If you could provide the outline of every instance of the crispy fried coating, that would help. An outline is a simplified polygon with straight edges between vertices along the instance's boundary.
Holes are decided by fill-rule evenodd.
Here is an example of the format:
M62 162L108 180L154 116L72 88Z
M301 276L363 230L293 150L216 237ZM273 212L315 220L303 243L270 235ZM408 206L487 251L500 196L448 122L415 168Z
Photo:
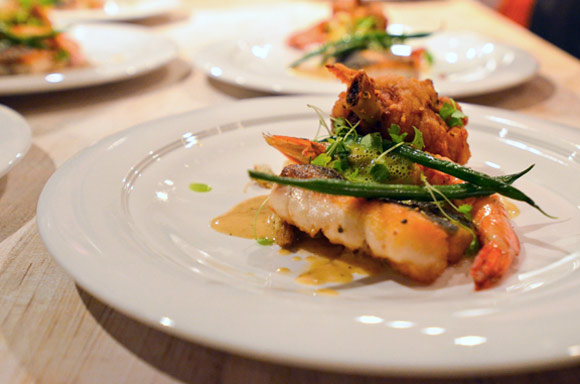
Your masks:
M408 134L405 140L412 141L414 137L413 126L420 130L423 136L426 151L447 157L460 164L465 164L471 155L467 141L468 134L465 128L468 118L463 118L463 126L449 127L438 113L445 103L451 103L448 97L439 97L434 88L431 80L423 80L411 79L395 75L386 75L372 79L363 71L352 70L340 64L326 66L335 76L348 86L347 91L341 93L332 110L332 117L344 117L354 124L359 122L359 130L363 133L380 132L384 138L389 138L388 130L392 123L401 126L401 131Z

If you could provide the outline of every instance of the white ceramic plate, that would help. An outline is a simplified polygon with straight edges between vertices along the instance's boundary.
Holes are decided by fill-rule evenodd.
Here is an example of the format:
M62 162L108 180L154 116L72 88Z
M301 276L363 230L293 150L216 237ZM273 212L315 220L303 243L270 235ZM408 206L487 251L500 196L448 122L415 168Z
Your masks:
M536 60L529 54L517 48L494 42L483 36L465 32L446 32L434 34L431 38L415 41L416 45L425 46L435 58L434 65L421 77L433 79L436 90L441 94L452 97L470 96L505 89L529 80L536 72L538 68ZM212 77L220 79L226 82L253 89L278 93L303 94L336 94L344 89L344 85L335 80L297 74L289 69L289 65L303 54L303 52L287 47L284 41L290 30L285 33L277 33L269 34L264 37L234 37L207 45L199 50L193 57L194 64Z
M31 144L31 131L29 126L22 116L6 106L0 105L0 178L4 176L16 163L22 159L27 152Z
M79 43L89 63L86 67L70 69L45 74L0 76L0 95L8 95L45 92L75 88L106 83L112 81L128 79L146 73L162 66L174 58L177 53L176 45L169 39L152 33L145 28L130 25L116 24L88 24L74 26L67 30L67 34Z
M117 21L126 21L143 19L164 14L173 11L181 6L181 0L109 0L105 2L104 9L55 10L51 13L51 17L57 25L69 24L74 22Z
M210 346L271 361L340 371L410 375L454 375L516 371L578 362L580 352L580 273L580 186L578 152L580 134L574 129L494 109L466 105L464 110L470 117L471 166L494 174L516 172L535 162L535 169L516 183L557 219L552 221L527 205L517 204L522 213L513 222L523 246L519 261L500 286L476 293L470 281L452 278L460 272L452 268L432 286L421 287L390 275L334 287L340 294L334 297L317 295L315 289L295 283L294 276L306 269L305 263L279 254L277 246L263 247L252 240L230 237L211 230L209 221L254 194L264 194L264 190L249 189L246 171L259 162L281 168L283 157L263 142L261 132L313 137L318 120L306 103L330 110L335 97L283 97L250 100L161 119L115 134L80 153L57 170L42 192L38 208L38 229L50 252L83 288L118 310L155 327ZM214 189L208 193L194 193L188 187L191 182L207 183ZM276 273L279 267L289 267L291 274Z

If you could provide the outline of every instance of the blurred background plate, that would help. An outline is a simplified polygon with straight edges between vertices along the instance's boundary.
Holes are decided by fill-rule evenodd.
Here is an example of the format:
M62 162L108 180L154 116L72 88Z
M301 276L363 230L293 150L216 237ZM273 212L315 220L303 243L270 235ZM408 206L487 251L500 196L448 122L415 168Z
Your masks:
M89 64L84 67L67 69L57 72L40 74L9 75L0 77L0 95L8 95L45 92L82 87L132 78L147 73L164 65L177 56L177 49L172 40L150 32L147 28L131 25L102 23L104 24L78 24L65 31L72 39L78 42Z
M56 25L64 25L77 22L116 21L125 21L138 20L160 15L171 12L181 7L181 0L122 0L112 1L105 1L104 9L54 10L51 14L51 18Z
M31 131L29 126L22 116L6 106L0 105L0 177L3 177L16 163L22 159L28 150L31 144Z
M414 39L412 45L425 47L435 59L431 68L420 75L421 78L431 78L437 91L442 95L453 97L461 97L482 94L508 88L529 80L538 71L538 64L532 56L521 49L492 41L486 37L469 32L441 32L424 39ZM345 86L334 78L305 74L289 68L290 64L304 53L286 46L285 40L290 31L259 37L245 37L233 36L229 39L215 42L200 49L193 56L194 65L212 77L236 85L266 92L292 94L336 94L344 90Z

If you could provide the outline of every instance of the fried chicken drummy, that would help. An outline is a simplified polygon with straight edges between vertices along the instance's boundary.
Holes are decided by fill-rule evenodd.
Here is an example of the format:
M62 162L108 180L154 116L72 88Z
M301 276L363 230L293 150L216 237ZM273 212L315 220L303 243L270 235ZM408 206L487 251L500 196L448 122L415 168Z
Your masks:
M332 117L343 117L349 120L352 124L359 123L358 129L361 133L380 132L384 138L390 138L388 130L393 123L401 126L401 133L407 133L405 141L412 141L414 137L414 127L421 131L425 146L424 151L444 156L460 164L465 164L471 155L467 141L468 134L465 128L468 119L463 117L461 126L449 127L439 113L445 103L452 103L448 97L439 97L434 88L431 80L420 81L395 75L387 75L371 79L363 70L353 70L340 64L326 66L335 76L348 86L347 91L341 93L332 110ZM456 109L461 110L459 105Z

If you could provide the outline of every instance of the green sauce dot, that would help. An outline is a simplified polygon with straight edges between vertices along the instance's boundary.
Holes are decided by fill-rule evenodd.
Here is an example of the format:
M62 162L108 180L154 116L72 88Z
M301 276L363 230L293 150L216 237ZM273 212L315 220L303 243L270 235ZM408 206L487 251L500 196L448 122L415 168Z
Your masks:
M255 240L261 245L266 246L272 245L274 242L274 240L266 238L259 238Z
M201 183L192 183L189 185L189 189L195 192L208 192L212 190L211 186Z

